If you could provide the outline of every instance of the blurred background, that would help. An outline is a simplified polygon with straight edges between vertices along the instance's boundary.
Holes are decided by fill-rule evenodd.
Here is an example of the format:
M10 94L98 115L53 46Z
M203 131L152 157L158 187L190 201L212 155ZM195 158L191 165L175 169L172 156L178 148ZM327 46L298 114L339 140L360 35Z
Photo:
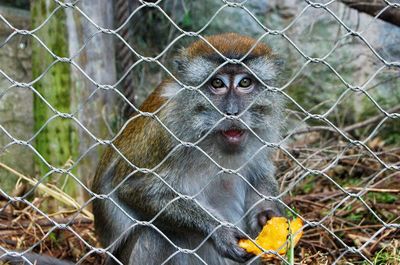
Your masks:
M269 44L282 61L282 72L277 84L287 96L286 125L282 146L275 158L283 197L290 215L300 214L308 223L302 240L296 251L296 263L309 264L400 264L400 170L400 1L344 1L256 0L227 2L214 0L195 1L181 0L161 1L152 6L136 1L109 0L57 1L0 0L0 194L0 245L8 249L25 249L33 246L33 250L64 258L78 260L85 256L87 264L101 263L101 257L94 254L86 256L98 244L93 232L91 212L88 201L91 197L90 182L104 146L100 140L111 140L124 122L171 70L173 57L180 48L197 39L181 32L196 32L203 36L217 33L234 32L250 35ZM52 220L69 222L71 230L57 229ZM148 61L145 57L156 57L156 61Z

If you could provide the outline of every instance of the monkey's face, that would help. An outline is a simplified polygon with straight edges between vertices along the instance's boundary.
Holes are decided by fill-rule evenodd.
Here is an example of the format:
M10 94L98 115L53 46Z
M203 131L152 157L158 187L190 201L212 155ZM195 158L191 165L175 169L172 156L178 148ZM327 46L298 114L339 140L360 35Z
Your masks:
M270 91L265 84L272 86L278 71L277 61L266 44L258 43L253 39L233 34L226 34L219 38L207 38L208 42L225 57L224 59L212 49L209 44L200 40L183 50L175 61L175 75L182 83L197 88L195 89L184 89L176 84L167 86L164 90L164 96L168 98L175 97L167 116L170 121L175 134L183 141L196 142L201 139L203 145L215 145L228 153L237 153L249 148L257 150L267 142L277 142L282 121L282 96L277 92ZM242 63L226 63L226 58L239 60Z
M253 74L244 67L240 65L226 65L210 78L201 89L204 94L210 101L199 101L195 108L195 112L201 115L201 111L208 112L208 121L203 120L204 124L212 125L212 130L211 135L215 137L217 143L222 150L229 152L241 152L246 146L249 138L264 137L264 131L270 126L277 126L272 123L274 103L273 104L274 97L271 92L266 91L264 87ZM209 122L214 121L213 125Z
M277 142L282 117L282 99L278 93L269 91L252 73L257 73L255 67L249 71L245 66L234 64L228 64L209 77L206 82L202 81L204 85L194 90L187 90L175 83L167 84L162 95L167 98L173 98L169 105L166 117L170 124L169 129L182 140L194 143L201 139L202 143L206 145L215 145L225 153L238 153L248 148L256 150L262 145L262 141Z

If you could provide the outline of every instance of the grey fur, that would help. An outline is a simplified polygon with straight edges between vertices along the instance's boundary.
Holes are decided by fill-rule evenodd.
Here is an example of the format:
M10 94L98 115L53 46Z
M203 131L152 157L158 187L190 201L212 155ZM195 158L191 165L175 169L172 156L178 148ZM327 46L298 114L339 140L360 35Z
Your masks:
M265 82L271 81L276 79L277 75L278 68L276 63L272 60L264 57L259 57L257 58L249 61L245 64L255 73L255 75Z
M265 90L258 83L254 92L240 98L240 118L246 123L224 119L216 125L223 117L206 98L197 91L183 90L177 94L181 87L175 83L170 83L163 88L161 95L172 100L157 115L162 122L180 140L193 143L202 139L198 145L205 153L196 148L181 146L155 171L178 193L189 196L196 195L195 199L201 206L190 200L180 199L166 207L178 195L152 174L134 174L110 196L132 218L140 220L149 220L162 209L164 211L152 222L161 232L146 226L129 227L134 223L108 199L96 200L94 204L94 212L96 219L96 227L104 247L113 246L110 250L123 264L133 265L140 264L161 264L167 260L165 264L190 265L204 264L194 254L181 252L169 259L177 250L169 241L181 248L191 250L199 248L196 252L207 264L242 264L250 257L237 246L237 238L244 236L235 228L223 226L214 231L219 224L212 216L219 220L232 223L249 235L256 236L261 228L258 222L258 215L270 209L278 213L282 213L281 206L275 201L266 200L259 202L261 198L246 182L247 181L262 194L269 196L278 196L278 185L274 177L275 168L271 159L274 149L265 146L249 131L246 145L233 152L221 148L216 131L233 127L247 130L246 124L264 141L275 143L279 140L281 125L283 100L279 94ZM187 60L178 69L181 75L186 73L186 79L196 84L204 81L215 63L198 59L191 61ZM154 119L143 130L149 133L139 139L140 143L130 140L137 155L132 163L142 162L151 157L153 141L151 131L163 130ZM117 156L106 172L101 172L101 182L96 193L109 194L114 187L111 183L116 176L114 169L122 160ZM266 69L257 69L258 73L263 74L262 79L274 79L275 69L271 62L256 60L249 66ZM226 101L222 98L212 95L207 85L199 89L221 112L225 112ZM216 164L227 169L237 170L245 180L236 174L223 173ZM178 143L171 138L171 143L165 143L170 150ZM208 235L209 239L200 247L199 245ZM116 264L110 257L107 264ZM211 216L200 207L207 209ZM250 209L249 215L243 215Z
M190 60L185 56L185 51L181 51L180 56L175 59L175 68L178 75L180 81L187 85L191 85L195 86L199 85L206 80L209 75L217 68L219 64L215 62L208 60L203 57L196 57Z

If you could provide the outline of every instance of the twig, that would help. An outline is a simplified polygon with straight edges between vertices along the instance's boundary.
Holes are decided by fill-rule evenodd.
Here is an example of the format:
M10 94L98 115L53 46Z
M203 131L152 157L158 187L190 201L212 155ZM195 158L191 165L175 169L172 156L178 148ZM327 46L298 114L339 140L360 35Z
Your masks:
M21 228L28 228L34 221L35 225L37 225L41 227L50 227L54 226L54 223L46 219L42 219L38 220L23 220L19 221L15 226L15 222L11 221L6 224L3 223L1 227L0 225L0 230L17 230ZM73 219L69 218L55 218L51 219L58 224L80 225L88 225L93 223L93 221L87 218L75 218Z
M347 133L378 122L384 117L387 116L383 113L381 113L368 119L348 126L344 128L343 129L339 128L340 131ZM330 131L335 133L337 132L334 128L327 126L313 126L311 127L302 128L285 135L285 137L288 135L294 136L293 135L303 134L318 131ZM390 109L386 112L391 113L392 113L400 111L400 105Z
M400 189L384 189L374 188L370 188L364 187L366 188L358 187L345 187L346 190L362 191L373 192L377 192L392 193L396 193L396 194L400 193Z
M352 125L348 126L343 129L345 132L349 132L366 126L373 123L379 122L381 119L382 118L386 116L384 113L381 113L379 114L361 122L356 123ZM392 108L386 111L388 113L394 113L400 111L400 105L397 106Z
M375 251L376 248L381 242L383 240L393 232L397 230L394 229L391 229L387 231L382 235L373 243L369 249L369 250L371 253Z
M358 248L360 248L363 244L363 243L371 241L370 240L370 238L368 237L363 236L359 234L355 234L345 233L345 235L346 237L351 239ZM362 248L361 251L362 251L368 256L372 256L368 249ZM370 242L374 242L376 241L372 241Z
M79 210L90 219L93 220L94 218L92 213L85 209L83 209L81 205L71 197L61 191L57 191L54 187L50 188L43 184L44 183L39 183L38 180L26 176L21 173L2 163L0 163L0 167L5 169L11 173L23 179L29 183L30 185L35 186L40 191L46 193L55 199L65 204L73 207L78 210Z

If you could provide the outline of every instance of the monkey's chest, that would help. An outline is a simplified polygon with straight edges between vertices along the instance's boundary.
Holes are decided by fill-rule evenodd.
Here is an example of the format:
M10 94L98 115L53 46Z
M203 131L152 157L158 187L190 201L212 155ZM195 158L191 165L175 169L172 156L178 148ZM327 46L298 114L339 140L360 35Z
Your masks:
M195 198L200 204L211 212L216 214L225 221L236 222L241 219L245 211L245 200L246 184L244 180L237 175L227 174L220 174L210 178L205 182L199 183L197 187L192 186L188 193L192 196L196 196Z

